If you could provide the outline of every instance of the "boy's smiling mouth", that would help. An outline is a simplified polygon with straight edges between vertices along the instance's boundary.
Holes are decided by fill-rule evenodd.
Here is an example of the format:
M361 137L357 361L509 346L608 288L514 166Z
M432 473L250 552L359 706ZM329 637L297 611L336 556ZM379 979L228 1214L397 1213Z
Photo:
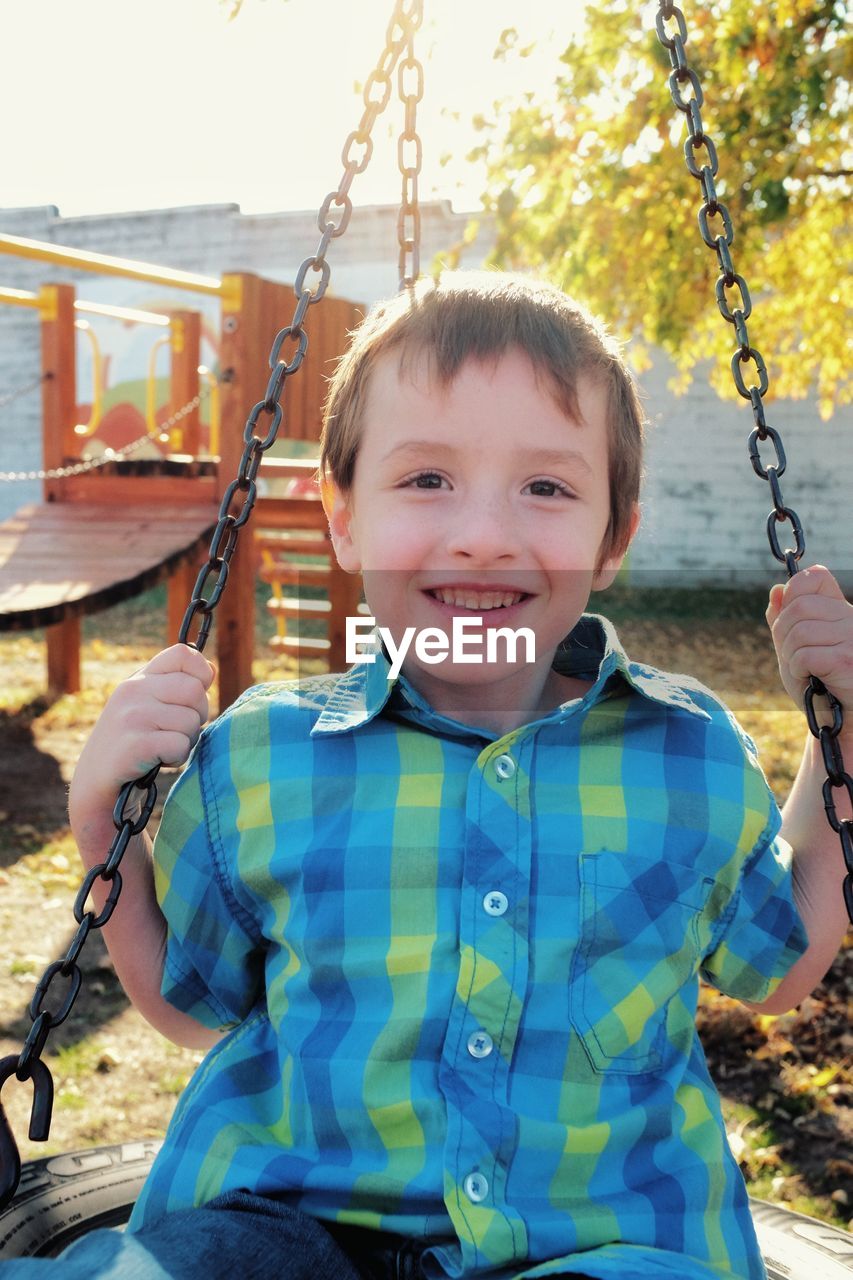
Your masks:
M505 585L482 586L478 584L459 584L424 589L424 594L428 596L444 611L465 614L480 614L488 612L499 612L509 614L531 597L531 593Z

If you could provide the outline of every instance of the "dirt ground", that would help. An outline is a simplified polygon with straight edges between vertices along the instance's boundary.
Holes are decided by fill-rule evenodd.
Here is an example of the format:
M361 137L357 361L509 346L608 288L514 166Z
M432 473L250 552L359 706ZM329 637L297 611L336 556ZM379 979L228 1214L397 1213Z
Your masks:
M0 968L0 1056L18 1052L31 1024L26 1008L45 965L64 954L76 928L71 909L82 876L65 817L65 791L79 751L111 688L160 648L158 612L145 599L86 623L82 693L48 705L43 698L44 650L38 635L0 636L0 928L3 940ZM713 1076L721 1092L732 1143L752 1193L846 1226L853 1215L853 1080L850 1014L853 1003L853 963L849 949L799 1011L778 1018L756 1017L737 1002L703 989L699 1024ZM143 1021L123 996L99 934L94 934L82 954L83 988L67 1021L52 1033L44 1056L56 1080L56 1100L49 1144L37 1145L26 1140L31 1088L10 1079L1 1099L25 1158L97 1144L162 1135L177 1097L203 1055L171 1045ZM800 717L780 688L764 622L740 617L647 619L631 614L619 620L621 638L633 655L673 670L689 670L722 694L757 741L776 795L783 801L801 750ZM256 679L290 675L259 646ZM160 805L173 778L165 769L160 774Z

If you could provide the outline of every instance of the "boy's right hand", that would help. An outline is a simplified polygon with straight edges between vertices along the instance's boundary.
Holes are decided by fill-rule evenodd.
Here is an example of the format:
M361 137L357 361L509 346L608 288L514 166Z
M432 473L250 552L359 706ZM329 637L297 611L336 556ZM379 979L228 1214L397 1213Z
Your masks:
M216 670L200 652L184 644L176 644L161 652L113 691L81 754L71 783L70 808L80 814L103 808L112 809L122 784L142 777L158 764L178 766L187 759L209 714L207 693Z

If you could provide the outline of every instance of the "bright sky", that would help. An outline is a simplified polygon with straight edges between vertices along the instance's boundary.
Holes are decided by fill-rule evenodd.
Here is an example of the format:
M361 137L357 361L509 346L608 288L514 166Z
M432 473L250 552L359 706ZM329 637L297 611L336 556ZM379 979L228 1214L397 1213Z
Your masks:
M229 2L219 0L0 0L5 55L0 83L6 121L0 207L54 204L67 215L234 201L247 213L317 207L340 180L342 144L361 116L362 100L354 85L366 79L383 46L393 0L245 0L237 19L228 22ZM559 68L557 58L581 23L586 0L426 0L417 51L425 66L425 96L418 111L424 145L421 198L451 198L456 209L475 209L483 184L483 172L463 159L476 138L469 121L478 112L489 114L494 99L551 83ZM403 114L395 95L375 127L375 152L368 170L354 180L352 195L356 203L395 202L400 194L395 142ZM491 57L503 28L516 26L522 43L537 40L537 53L524 61L495 62ZM438 163L444 152L454 157L445 169Z

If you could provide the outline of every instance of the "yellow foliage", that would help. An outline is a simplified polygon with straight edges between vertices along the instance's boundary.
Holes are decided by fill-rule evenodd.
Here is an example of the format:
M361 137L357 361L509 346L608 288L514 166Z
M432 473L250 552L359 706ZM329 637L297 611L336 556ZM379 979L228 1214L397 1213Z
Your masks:
M811 1081L812 1088L823 1088L830 1084L839 1074L839 1068L837 1064L833 1066L829 1066L818 1072Z
M653 344L668 350L676 365L675 390L685 391L697 363L713 358L712 386L725 398L739 398L729 371L737 336L718 311L713 289L720 270L717 252L704 245L696 227L702 187L684 163L685 117L670 101L670 59L638 7L589 6L586 32L555 58L554 85L538 85L517 104L503 104L477 153L488 161L487 201L496 220L495 264L538 270L604 316L622 338L638 342L640 364ZM750 345L762 352L771 381L766 400L815 396L823 419L851 399L845 331L851 289L840 268L849 255L849 165L844 159L851 36L839 9L813 0L720 0L688 16L687 59L703 86L702 124L720 156L715 195L729 210L734 228L731 260L750 288L754 310L747 322ZM699 166L709 158L704 144L692 152ZM712 236L722 228L717 216L708 220Z

